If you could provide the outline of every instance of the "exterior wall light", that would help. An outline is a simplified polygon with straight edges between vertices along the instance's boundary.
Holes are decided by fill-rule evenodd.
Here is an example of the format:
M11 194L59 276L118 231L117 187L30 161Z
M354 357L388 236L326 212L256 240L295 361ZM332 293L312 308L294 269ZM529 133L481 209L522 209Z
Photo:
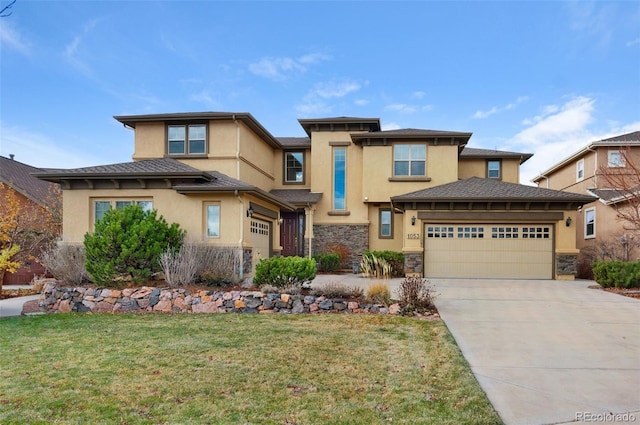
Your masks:
M569 227L571 225L572 221L571 217L568 217L565 222L566 223L566 227Z
M414 216L412 216L411 219L411 225L414 226L415 226L416 221L416 217Z
M247 217L252 217L252 216L254 212L254 210L252 206L251 205L247 211Z

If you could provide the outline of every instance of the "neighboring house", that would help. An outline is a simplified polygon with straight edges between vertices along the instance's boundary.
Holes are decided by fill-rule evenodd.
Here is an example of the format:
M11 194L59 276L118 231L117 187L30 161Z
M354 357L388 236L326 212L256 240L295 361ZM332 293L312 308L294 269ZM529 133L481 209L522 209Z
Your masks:
M576 244L583 254L585 261L589 261L593 256L600 257L612 254L610 250L627 251L623 256L628 256L632 259L638 259L640 255L638 248L640 237L637 230L631 230L629 223L619 219L617 215L618 208L627 208L628 196L637 191L632 189L639 184L638 167L640 163L640 130L606 139L595 141L554 165L532 180L541 187L592 195L598 198L592 202L586 204L579 210L576 223ZM620 185L625 187L612 187L611 179L607 179L607 175L625 175L631 179ZM621 249L624 245L628 245L629 250Z
M5 191L10 191L14 193L19 203L20 213L26 216L41 216L42 220L49 220L43 214L43 209L55 207L56 199L59 195L59 185L35 178L32 174L44 171L42 170L16 161L12 154L9 159L0 155L0 182L4 184L0 189L0 203L5 201ZM45 268L36 259L27 259L15 273L5 273L3 284L20 284L29 283L34 277L45 274ZM37 258L39 254L37 248L34 254Z
M575 222L577 207L594 199L590 196L519 185L519 168L532 154L466 148L472 133L413 129L381 131L380 119L343 117L298 120L308 137L273 137L251 114L206 112L124 116L114 118L135 132L133 162L39 173L38 178L62 184L64 197L64 240L69 243L80 243L107 209L135 203L158 210L168 222L178 222L191 239L219 246L233 246L243 251L243 274L251 274L258 259L274 255L312 256L337 245L349 254L342 267L351 267L353 261L359 261L364 250L392 250L404 252L406 274L435 277L574 278L577 252L573 225L568 228L569 218Z

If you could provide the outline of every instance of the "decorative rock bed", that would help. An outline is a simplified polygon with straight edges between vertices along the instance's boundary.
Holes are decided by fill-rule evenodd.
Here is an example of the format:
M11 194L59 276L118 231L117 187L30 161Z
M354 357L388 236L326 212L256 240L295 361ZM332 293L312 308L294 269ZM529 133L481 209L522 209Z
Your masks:
M381 304L375 304L339 299L329 299L323 296L281 294L256 291L231 291L175 289L150 287L128 288L119 290L103 288L67 287L59 287L56 282L45 283L39 302L40 310L47 313L88 312L104 313L125 312L203 313L278 313L282 314L299 313L353 313L398 314L400 310L399 304L393 304L388 307Z

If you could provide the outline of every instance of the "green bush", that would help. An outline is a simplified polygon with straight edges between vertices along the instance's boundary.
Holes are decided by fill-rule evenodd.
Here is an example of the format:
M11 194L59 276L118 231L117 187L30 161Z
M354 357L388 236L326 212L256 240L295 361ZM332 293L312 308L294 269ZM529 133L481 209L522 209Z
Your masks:
M168 249L179 249L186 233L175 223L169 226L162 216L157 217L157 211L145 212L140 206L132 205L122 209L113 209L108 211L103 218L96 223L94 232L85 234L84 239L86 262L86 268L95 283L102 286L113 286L117 280L124 282L129 280L134 284L146 282L153 273L161 270L159 262L160 255Z
M320 253L322 254L317 254L313 256L314 260L319 264L321 271L326 272L332 272L340 268L341 263L341 259L339 254L335 253Z
M627 288L633 288L640 287L640 262L605 261L598 261L593 263L592 267L594 278L598 284L604 287Z
M391 266L391 275L394 277L400 277L404 276L404 255L400 252L384 250L385 251L368 251L368 250L363 253L363 261L367 261L371 262L374 257L378 260L382 259Z
M256 285L261 285L268 284L280 288L292 286L300 286L305 283L311 282L316 277L316 268L315 261L311 259L294 256L288 257L271 257L266 259L262 259L256 266L256 271L253 280Z

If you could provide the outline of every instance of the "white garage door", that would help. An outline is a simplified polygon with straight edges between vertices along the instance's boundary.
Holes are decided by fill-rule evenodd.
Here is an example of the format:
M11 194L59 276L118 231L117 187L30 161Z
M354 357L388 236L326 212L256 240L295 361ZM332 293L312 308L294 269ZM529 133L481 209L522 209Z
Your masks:
M253 261L254 267L262 258L266 258L270 257L270 243L271 239L270 230L270 223L261 220L251 219L250 228L250 240L253 247Z
M426 223L424 231L425 238L424 242L425 252L425 277L461 278L503 278L526 279L551 279L553 275L553 225L473 224L430 224Z

